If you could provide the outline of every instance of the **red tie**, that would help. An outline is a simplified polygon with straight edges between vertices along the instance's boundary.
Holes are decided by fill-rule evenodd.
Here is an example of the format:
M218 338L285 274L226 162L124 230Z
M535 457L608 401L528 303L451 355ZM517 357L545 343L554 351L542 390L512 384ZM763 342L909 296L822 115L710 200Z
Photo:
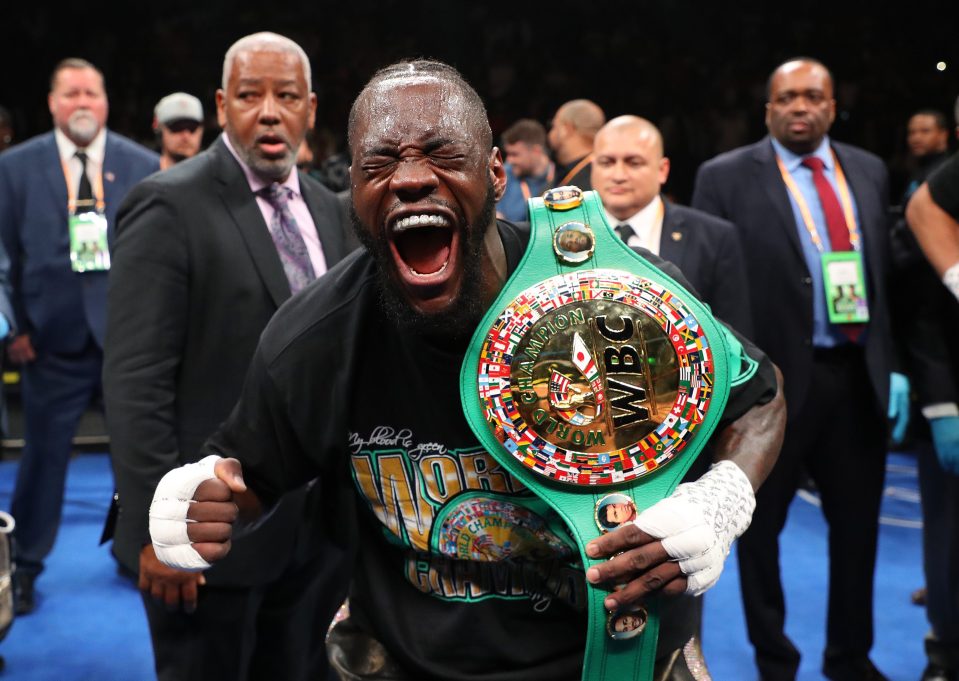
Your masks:
M809 156L803 159L801 164L812 170L814 183L823 211L833 251L847 251L852 250L849 236L849 231L842 208L834 190L823 172L824 164L821 158Z
M823 172L824 166L823 160L817 157L810 156L802 159L802 165L812 170L814 183L823 211L829 234L832 251L847 251L852 250L847 222L844 213L834 190ZM838 326L842 332L853 343L857 342L864 328L864 324L843 324Z

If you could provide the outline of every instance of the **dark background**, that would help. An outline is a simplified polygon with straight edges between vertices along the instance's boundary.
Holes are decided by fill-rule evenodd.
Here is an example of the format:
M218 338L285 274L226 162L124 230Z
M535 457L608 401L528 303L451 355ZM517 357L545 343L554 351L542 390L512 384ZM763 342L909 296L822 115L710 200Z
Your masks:
M835 73L839 115L831 135L871 150L892 164L895 186L905 168L905 121L917 108L938 107L952 119L959 81L959 1L895 2L711 3L676 0L657 2L530 2L386 1L241 3L222 1L113 4L94 0L58 8L20 0L0 12L0 103L13 113L17 141L50 129L46 100L50 71L62 57L83 56L104 70L111 107L109 126L150 146L152 110L159 97L179 89L199 96L208 114L207 143L216 135L213 95L221 77L222 57L233 40L252 32L271 29L297 40L311 57L314 87L320 99L317 126L326 148L342 146L347 113L352 99L375 69L401 57L428 56L451 62L462 70L487 103L495 134L519 117L532 116L546 124L560 103L580 96L595 100L611 116L632 112L649 118L662 127L673 166L669 189L679 200L687 200L697 164L719 152L755 140L764 134L765 81L770 71L785 58L801 54L821 58ZM935 69L939 60L948 63L945 72Z

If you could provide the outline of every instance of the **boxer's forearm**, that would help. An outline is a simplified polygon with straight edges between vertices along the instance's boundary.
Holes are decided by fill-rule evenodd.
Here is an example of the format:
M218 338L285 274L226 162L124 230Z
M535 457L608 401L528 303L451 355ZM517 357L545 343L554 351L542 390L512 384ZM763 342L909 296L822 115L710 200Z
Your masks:
M778 457L783 440L786 418L786 405L782 390L782 375L778 368L774 367L777 384L776 396L767 404L755 406L738 419L722 430L713 440L715 461L729 460L737 465L746 475L754 490L758 489L769 474Z
M959 223L951 216L935 203L925 183L914 193L907 206L906 215L907 221L925 255L939 276L943 277L949 269L959 263Z

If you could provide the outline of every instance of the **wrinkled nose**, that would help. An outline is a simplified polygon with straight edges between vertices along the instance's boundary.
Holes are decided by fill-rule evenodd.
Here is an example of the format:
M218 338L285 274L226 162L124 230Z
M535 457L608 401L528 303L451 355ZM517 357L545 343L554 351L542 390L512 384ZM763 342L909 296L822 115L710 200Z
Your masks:
M428 195L434 191L438 184L438 178L426 159L403 159L398 162L397 167L391 178L390 187L393 192L405 200L414 200Z

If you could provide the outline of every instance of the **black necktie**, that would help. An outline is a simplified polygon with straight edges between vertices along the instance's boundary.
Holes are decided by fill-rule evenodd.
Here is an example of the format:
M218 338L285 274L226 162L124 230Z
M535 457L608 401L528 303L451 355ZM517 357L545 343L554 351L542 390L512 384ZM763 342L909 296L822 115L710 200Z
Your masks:
M87 173L86 165L88 158L86 152L82 150L78 150L75 154L81 164L81 172L76 201L78 209L76 212L84 212L91 210L95 207L95 203L91 185Z
M630 238L637 235L636 234L632 227L627 223L623 223L617 226L615 230L624 243L628 243Z

